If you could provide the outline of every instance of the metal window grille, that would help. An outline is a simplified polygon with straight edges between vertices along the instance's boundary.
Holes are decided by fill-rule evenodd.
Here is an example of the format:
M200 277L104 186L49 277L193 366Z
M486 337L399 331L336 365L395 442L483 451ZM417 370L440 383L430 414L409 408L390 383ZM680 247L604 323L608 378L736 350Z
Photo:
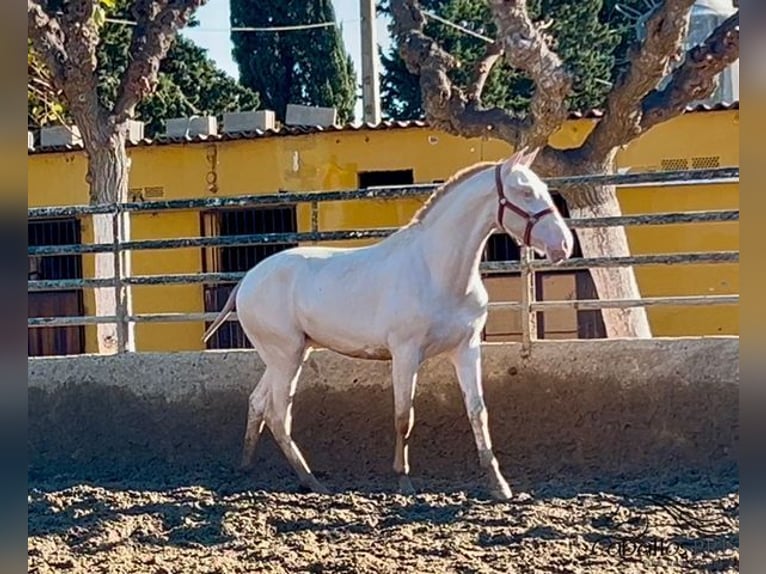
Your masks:
M284 207L264 207L245 209L229 209L203 213L203 228L206 235L223 236L232 236L265 233L288 233L297 231L297 221L296 210L294 206ZM295 242L207 248L207 254L203 261L206 272L246 272L261 261L280 251L297 246ZM208 348L216 349L239 348L253 348L237 322L226 322L208 342ZM220 311L236 283L219 283L212 285L206 285L204 294L206 311Z
M84 352L84 326L47 326L28 330L28 356L37 356L79 354ZM84 312L82 289L43 291L28 293L28 317L82 316ZM34 219L28 222L28 243L29 247L65 245L76 245L81 243L81 231L80 222L75 218L59 219ZM34 255L28 257L28 280L82 279L82 256L75 254L68 255Z

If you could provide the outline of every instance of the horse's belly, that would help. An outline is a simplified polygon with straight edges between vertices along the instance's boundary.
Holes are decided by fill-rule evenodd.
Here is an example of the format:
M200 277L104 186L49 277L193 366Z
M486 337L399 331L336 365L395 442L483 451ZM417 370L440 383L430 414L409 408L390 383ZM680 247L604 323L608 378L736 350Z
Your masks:
M391 354L387 348L382 346L357 346L345 344L321 343L313 338L309 338L307 344L314 349L324 349L331 350L337 353L351 358L371 360L391 360Z
M352 357L384 360L391 358L386 344L391 322L391 313L383 310L388 307L386 291L382 295L371 290L367 285L360 286L359 277L349 278L344 282L340 281L338 285L332 285L327 281L315 280L310 289L300 290L294 300L294 307L297 320L306 336L318 346Z

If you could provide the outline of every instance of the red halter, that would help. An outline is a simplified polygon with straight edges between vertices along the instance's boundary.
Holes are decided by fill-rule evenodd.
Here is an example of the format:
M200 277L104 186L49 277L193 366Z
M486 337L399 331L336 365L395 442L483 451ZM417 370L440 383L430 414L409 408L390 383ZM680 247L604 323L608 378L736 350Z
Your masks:
M501 229L505 229L503 222L504 209L509 209L523 218L527 221L526 227L523 236L523 245L529 247L532 229L545 215L554 214L554 209L550 207L544 209L536 213L532 214L512 203L504 194L501 172L501 168L502 164L497 164L495 171L496 188L499 198L497 219Z

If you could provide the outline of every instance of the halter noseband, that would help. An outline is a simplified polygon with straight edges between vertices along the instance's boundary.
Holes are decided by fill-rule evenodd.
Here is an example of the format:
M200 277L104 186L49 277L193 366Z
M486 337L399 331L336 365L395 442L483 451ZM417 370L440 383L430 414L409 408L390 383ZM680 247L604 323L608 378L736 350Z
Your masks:
M523 236L523 246L530 247L531 232L534 226L546 215L553 214L554 208L548 207L536 213L532 214L512 203L504 194L501 172L501 168L502 164L497 164L495 171L496 189L499 197L497 218L501 229L505 229L503 222L504 209L509 209L526 220L526 227Z

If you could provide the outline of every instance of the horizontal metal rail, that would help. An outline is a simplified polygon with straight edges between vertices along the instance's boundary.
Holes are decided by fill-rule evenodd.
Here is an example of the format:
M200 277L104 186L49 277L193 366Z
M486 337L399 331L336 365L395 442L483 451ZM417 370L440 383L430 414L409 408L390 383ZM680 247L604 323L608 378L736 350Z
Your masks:
M709 295L704 296L685 296L651 297L639 299L538 301L530 304L531 311L546 311L559 309L592 310L657 306L692 306L715 305L735 305L739 303L739 295ZM139 323L170 323L212 321L217 317L218 312L197 313L160 313L131 315L127 317L127 321ZM28 319L28 327L71 326L89 325L114 322L117 317L111 316L103 317L37 317ZM491 302L487 305L490 310L496 309L521 310L522 306L519 301L508 301L504 302ZM235 311L226 320L233 321L238 318Z
M536 271L556 271L568 269L578 269L616 267L639 265L664 265L709 263L713 264L724 263L735 263L739 261L739 251L720 251L716 252L687 253L614 257L580 258L574 258L554 264L544 260L534 260L529 263L530 267ZM480 268L483 273L494 273L520 272L521 264L517 262L483 262Z
M680 224L687 223L716 222L730 222L739 221L739 210L719 210L713 211L679 212L606 217L592 218L565 219L569 227L577 229L584 228L593 228L619 226L638 226Z
M97 324L114 323L117 321L117 316L64 316L62 317L36 317L28 318L28 327L32 327L69 326L81 326Z
M169 323L211 321L217 317L218 312L197 313L159 313L130 315L125 318L130 322L153 323ZM28 318L28 327L34 327L38 328L54 326L81 326L105 323L115 323L116 316L95 317L89 316L73 317L65 316L63 317L38 317ZM238 319L235 311L226 320L231 321Z
M417 184L407 186L385 187L339 191L317 191L207 198L121 203L118 208L124 212L208 209L235 207L248 207L260 205L291 205L300 203L338 201L389 199L419 197L431 193L442 184ZM739 179L739 167L617 174L585 175L544 179L552 190L568 186L589 185L610 185L621 187L639 184L665 184L677 182L687 184L697 182L701 185L715 184L718 180ZM110 214L118 209L117 203L109 204L30 208L27 213L29 218L70 217L79 215Z
M574 258L555 265L545 260L535 260L530 263L530 267L536 271L555 271L567 269L584 269L596 267L616 267L640 265L700 264L735 263L739 261L739 251L720 251L718 252L687 253L617 257L583 258ZM160 275L143 275L123 277L122 283L132 285L169 285L232 282L238 281L247 273L243 272L207 273ZM113 285L113 279L86 279L48 280L28 281L28 291L32 292L104 287ZM483 262L480 266L481 271L488 274L520 272L522 266L520 262L507 261L503 262Z
M131 241L121 242L121 250L171 249L176 248L253 246L251 245L366 239L386 238L400 228L374 228L360 230L340 231L273 233L209 237L198 237ZM739 220L739 210L651 214L614 217L567 219L568 225L573 228L589 228L625 225L659 225L706 222L730 222ZM74 244L67 245L33 246L28 248L28 256L47 256L112 252L114 248L113 244Z
M128 241L121 243L122 250L170 249L176 248L213 247L233 247L269 244L287 244L303 242L383 238L388 236L399 228L381 228L375 229L352 231L306 232L293 232L205 237L198 237L152 240ZM70 245L42 246L28 248L28 254L35 256L45 256L69 254L80 254L110 252L113 248L111 244L74 244Z
M694 306L717 305L735 305L739 303L739 295L707 295L703 296L683 296L649 297L638 299L583 300L536 301L530 304L530 311L544 311L564 309L585 310L596 310L618 308L630 308L656 306ZM489 309L521 310L522 304L517 301L505 301L503 302L492 302L488 304Z

